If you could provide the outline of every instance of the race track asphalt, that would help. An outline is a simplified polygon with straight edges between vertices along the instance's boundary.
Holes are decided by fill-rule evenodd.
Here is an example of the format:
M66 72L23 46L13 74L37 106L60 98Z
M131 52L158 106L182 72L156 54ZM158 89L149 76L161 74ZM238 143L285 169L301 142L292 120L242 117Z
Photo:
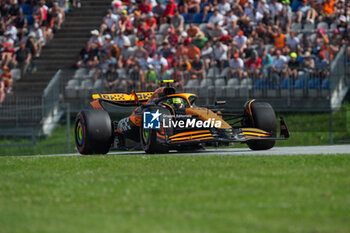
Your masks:
M171 151L166 155L206 155L211 156L216 155L243 156L254 156L258 155L265 156L272 156L295 155L303 155L326 154L350 154L350 145L332 145L330 146L308 146L286 147L275 147L269 150L259 151L253 151L247 148L227 148L207 149L203 151L195 152L179 153L175 151ZM114 151L107 154L110 155L117 156L120 155L145 155L144 151ZM81 156L77 153L73 153L71 154L63 154L41 155L31 155L34 156L48 157L53 156Z

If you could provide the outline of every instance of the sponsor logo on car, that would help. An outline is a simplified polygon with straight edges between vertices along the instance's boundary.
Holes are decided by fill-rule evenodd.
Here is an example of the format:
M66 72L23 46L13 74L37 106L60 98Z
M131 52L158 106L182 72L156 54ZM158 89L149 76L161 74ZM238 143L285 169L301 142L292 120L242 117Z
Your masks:
M163 114L159 113L159 110L155 111L157 112L144 112L143 117L143 127L146 129L160 129L161 126L160 117Z
M144 125L142 126L146 129L159 129L161 126L161 122L163 126L163 128L210 128L215 127L220 128L221 126L221 121L214 118L210 118L204 121L196 118L192 118L192 116L190 115L178 116L174 117L172 116L164 115L157 110L156 112L144 112L143 118Z

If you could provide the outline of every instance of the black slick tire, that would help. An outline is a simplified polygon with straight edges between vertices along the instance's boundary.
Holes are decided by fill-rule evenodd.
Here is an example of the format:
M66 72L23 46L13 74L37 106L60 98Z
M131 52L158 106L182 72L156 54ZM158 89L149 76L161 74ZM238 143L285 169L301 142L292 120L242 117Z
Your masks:
M75 122L75 138L76 146L79 152L80 153L85 155L88 154L104 154L108 153L112 143L113 139L113 129L111 120L108 113L104 111L98 110L94 110L92 111L82 111L77 114Z
M272 107L269 103L263 102L253 102L251 105L252 121L253 119L252 125L249 127L253 127L272 133L272 137L276 137L277 135L277 122L275 113ZM273 140L250 140L252 141L247 141L247 143L248 147L252 150L266 150L270 149L275 145L275 141Z

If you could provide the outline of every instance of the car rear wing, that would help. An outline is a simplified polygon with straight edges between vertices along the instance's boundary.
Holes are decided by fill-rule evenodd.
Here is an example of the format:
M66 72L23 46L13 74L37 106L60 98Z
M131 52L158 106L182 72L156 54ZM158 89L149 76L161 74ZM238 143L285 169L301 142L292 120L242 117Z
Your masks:
M125 93L104 94L93 94L92 97L93 101L90 103L94 109L103 109L103 105L102 107L103 102L104 102L120 106L124 106L128 107L133 106L138 106L142 104L147 102L149 98L153 95L153 92L141 92L135 93L133 90L131 94Z

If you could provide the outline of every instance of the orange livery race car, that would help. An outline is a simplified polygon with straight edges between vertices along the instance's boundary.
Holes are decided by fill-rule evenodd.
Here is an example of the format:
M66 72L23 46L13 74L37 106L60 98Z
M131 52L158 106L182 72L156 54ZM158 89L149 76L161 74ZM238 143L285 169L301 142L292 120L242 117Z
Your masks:
M199 107L195 105L196 95L188 93L176 93L176 89L170 86L171 81L167 81L167 85L159 88L153 92L144 92L127 94L123 93L109 94L93 94L91 104L94 110L82 111L77 114L75 126L75 140L78 151L82 154L105 154L111 149L112 145L117 149L142 149L147 153L165 153L171 150L183 151L203 149L204 145L225 145L235 142L246 143L251 150L264 150L272 148L277 140L284 140L289 138L289 133L283 118L280 118L280 135L277 137L277 127L278 123L273 109L270 104L253 100L248 101L243 105L243 114L223 114L218 109ZM104 105L116 107L135 107L131 115L118 121L112 121ZM216 105L225 104L225 101L216 101Z

